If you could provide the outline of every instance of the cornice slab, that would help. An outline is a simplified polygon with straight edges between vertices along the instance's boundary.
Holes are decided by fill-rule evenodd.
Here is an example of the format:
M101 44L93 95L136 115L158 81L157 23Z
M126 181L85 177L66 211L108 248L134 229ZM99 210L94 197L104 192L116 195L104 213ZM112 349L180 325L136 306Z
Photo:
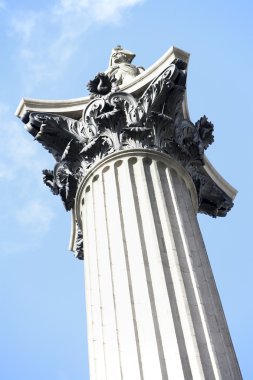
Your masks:
M80 119L83 113L91 99L91 96L85 96L85 97L62 100L47 100L27 98L22 98L16 110L15 115L21 119L23 118L27 111L34 112L53 113L68 117L75 119ZM134 95L140 95L154 79L162 73L171 63L177 59L180 59L188 63L190 54L175 47L171 47L165 54L146 70L139 75L130 83L125 85L119 86L119 90ZM188 111L186 101L184 107L185 118L188 116Z
M206 156L205 154L204 159L204 167L203 167L208 176L214 181L219 188L223 191L233 200L234 200L238 192L235 188L224 179L213 166Z

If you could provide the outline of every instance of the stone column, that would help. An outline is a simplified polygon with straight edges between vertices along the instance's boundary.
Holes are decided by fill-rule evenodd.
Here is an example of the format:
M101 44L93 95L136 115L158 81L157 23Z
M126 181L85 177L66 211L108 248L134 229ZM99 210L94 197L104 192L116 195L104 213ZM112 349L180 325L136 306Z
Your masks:
M76 213L79 225L82 226L84 238L84 255L90 373L90 380L173 380L208 379L237 380L241 377L228 330L196 217L198 206L197 194L191 177L181 165L167 155L146 149L131 149L115 153L103 159L93 167L80 184L76 199Z
M73 211L73 228L71 247L78 258L85 260L85 271L90 369L90 380L238 380L242 379L195 214L200 211L213 217L226 215L233 205L235 190L214 170L203 153L213 141L213 125L204 115L194 124L190 119L186 109L185 91L186 87L187 61L182 53L171 56L167 67L164 61L133 80L127 92L122 91L122 83L101 72L88 84L93 96L77 116L75 108L59 108L61 114L28 111L22 117L28 132L54 156L56 163L53 170L43 170L43 180L53 193L60 196L66 209ZM121 57L126 57L129 52L122 55L121 47L116 48ZM122 79L125 73L121 69L116 76Z

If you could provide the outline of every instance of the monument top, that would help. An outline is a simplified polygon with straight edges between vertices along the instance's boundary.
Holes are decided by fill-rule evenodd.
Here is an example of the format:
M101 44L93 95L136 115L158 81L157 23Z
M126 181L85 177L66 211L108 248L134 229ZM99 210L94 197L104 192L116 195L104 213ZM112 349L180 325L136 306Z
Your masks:
M21 119L23 118L27 111L34 112L46 112L55 113L76 119L81 118L83 111L91 99L90 95L86 97L63 100L50 100L40 99L22 98L17 108L15 115ZM130 82L121 84L119 87L120 90L131 94L135 96L143 92L152 81L167 67L176 59L180 59L188 63L189 57L189 53L175 47L171 47L165 54L146 70L142 72ZM111 57L113 54L113 49L111 54L107 71L111 69ZM185 116L189 118L187 106L185 101Z
M213 141L213 124L203 115L195 124L190 120L186 97L186 82L189 54L173 46L154 64L146 70L131 63L135 54L119 46L112 50L108 70L98 74L88 85L91 95L83 98L66 100L48 100L22 99L15 114L26 124L26 129L57 159L54 170L43 170L44 181L54 194L60 195L67 210L74 209L75 197L78 186L87 173L98 161L111 154L125 149L138 149L155 150L170 156L185 168L193 180L199 199L198 211L213 216L225 216L232 206L237 191L221 177L206 158L204 152ZM75 242L78 236L78 231L74 228Z

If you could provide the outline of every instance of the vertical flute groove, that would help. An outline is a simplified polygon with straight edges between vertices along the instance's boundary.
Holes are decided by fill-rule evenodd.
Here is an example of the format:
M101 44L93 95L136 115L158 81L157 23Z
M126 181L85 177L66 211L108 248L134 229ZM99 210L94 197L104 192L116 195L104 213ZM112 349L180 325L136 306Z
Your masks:
M98 288L99 292L100 312L101 323L102 343L101 341L102 345L105 371L104 369L105 380L107 378L106 373L107 375L106 365L106 361L104 345L105 341L104 337L103 312L103 307L101 293L100 269L99 258L99 254L97 244L98 239L97 228L96 208L95 204L94 195L94 187L97 186L97 182L93 181L92 186L91 192L93 209L94 227L95 242L96 256L97 274Z
M155 306L154 297L154 293L152 285L152 281L150 272L145 239L143 227L143 223L142 219L139 205L138 192L135 180L134 172L133 171L133 167L129 165L129 169L132 188L133 195L136 211L141 244L145 270L147 284L152 314L155 332L157 343L157 348L159 353L159 357L162 376L162 380L168 380L168 376L166 364L164 357L164 353L162 343L160 330Z
M176 215L181 236L182 236L183 245L186 252L186 257L190 271L190 274L192 282L194 293L198 303L201 321L202 323L204 334L206 340L211 361L212 361L212 366L215 378L217 380L221 379L219 370L216 363L216 359L212 348L204 314L202 309L202 305L199 296L196 281L194 277L194 274L189 256L187 241L183 228L179 210L176 200L176 195L172 183L172 179L170 171L168 169L168 180L169 186L172 196L175 207L175 211Z
M173 220L173 216L166 208L166 204L159 176L156 162L147 170L147 174L150 178L153 175L156 180L154 183L150 182L150 194L152 194L153 204L156 205L156 216L158 220L157 224L160 228L158 230L162 237L161 241L163 242L164 247L163 251L167 253L172 276L173 285L177 294L177 303L181 322L185 340L186 340L186 348L193 379L203 379L203 370L199 358L199 354L195 337L192 320L189 317L189 307L185 289L178 257L179 253L176 246L176 236L174 235L172 225L176 222ZM169 235L169 240L165 240L164 236L166 230ZM169 199L171 196L171 191L166 195Z
M88 346L89 352L89 364L90 380L96 380L96 374L94 358L95 358L94 351L94 345L93 338L94 334L93 329L93 314L92 305L91 288L90 269L89 258L87 254L87 258L85 264L85 276L86 290L87 320L87 324L90 328L88 330L89 348ZM86 240L85 245L85 247L88 253L88 243ZM83 224L84 231L88 231L85 228Z
M177 338L178 346L182 363L183 372L187 380L192 380L192 372L190 366L186 348L185 340L182 327L181 320L176 297L175 290L172 279L172 276L168 259L168 255L164 254L166 251L166 247L162 246L159 240L161 254L163 263L163 267L166 284L169 299L171 300L171 309L174 323L176 327L175 329ZM170 194L169 191L166 191L168 185L167 182L167 178L163 176L163 167L166 168L164 164L157 166L158 172L161 179L161 186L166 204L166 206L171 218L173 215L173 210L169 207L168 202L170 198ZM159 219L159 214L157 204L154 199L153 206L157 216ZM155 224L160 227L161 222ZM158 230L156 234L163 234L163 232L158 233Z
M101 306L101 296L100 285L99 272L98 261L97 239L96 224L94 204L93 191L93 185L90 188L90 199L89 218L88 225L90 237L90 241L92 241L92 247L91 251L90 260L93 269L92 272L92 277L94 293L94 305L96 312L94 315L94 321L96 328L95 334L96 338L96 351L97 359L96 357L97 377L102 376L102 374L106 373L105 368L104 343L103 345L103 324Z
M208 330L204 331L203 324L203 320L200 314L200 309L202 305L201 299L199 297L199 289L198 284L196 281L196 272L192 271L192 260L194 260L194 251L192 251L192 243L189 239L186 247L186 239L181 233L187 229L188 237L191 236L190 232L191 226L189 222L186 227L184 224L185 213L187 215L185 201L184 197L189 195L182 193L182 186L184 186L184 181L182 184L182 179L178 177L177 173L172 169L169 173L166 168L166 175L170 176L172 182L176 184L177 192L173 192L177 201L173 203L178 205L178 211L177 218L182 228L179 225L180 239L176 242L181 245L183 249L184 257L179 256L180 262L186 266L187 270L183 272L183 278L185 285L187 297L192 302L189 302L189 306L191 314L191 317L194 323L194 328L199 349L203 370L208 379L215 379L215 374L213 367L212 359L210 353L210 348L206 343L205 339L204 344L200 337L207 333L209 334ZM189 281L196 282L196 287L187 285ZM182 263L183 258L186 264ZM195 306L199 304L199 308ZM191 246L189 246L190 242L191 242ZM203 315L204 319L205 315Z
M119 181L118 176L118 171L117 173L118 168L115 167L115 174L117 191L119 203L120 214L120 218L122 230L123 241L125 257L126 264L127 270L128 283L131 302L132 313L133 315L133 320L135 336L137 351L139 365L140 375L141 380L144 380L143 373L141 356L140 349L138 330L136 320L136 314L135 310L133 294L132 285L131 275L128 256L128 252L126 244L126 239L124 221L122 215L123 212L122 207L120 189Z
M106 226L108 239L108 243L109 255L110 266L111 280L113 292L114 313L114 314L116 326L116 332L118 348L119 359L120 367L121 379L123 380L122 364L121 360L120 347L119 336L119 332L117 316L116 308L117 308L116 304L115 295L115 288L113 276L112 267L111 247L110 246L110 234L108 228L108 219L107 217L108 213L106 199L106 194L104 177L104 173L102 173L102 183L104 199L104 206L106 222Z

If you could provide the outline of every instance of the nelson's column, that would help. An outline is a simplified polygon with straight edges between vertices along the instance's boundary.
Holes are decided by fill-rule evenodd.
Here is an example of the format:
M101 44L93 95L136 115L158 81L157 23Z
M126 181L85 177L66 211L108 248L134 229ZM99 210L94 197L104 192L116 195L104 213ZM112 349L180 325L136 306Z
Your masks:
M43 180L54 194L60 195L67 210L72 210L72 232L70 246L77 258L84 259L90 375L91 380L194 380L207 379L238 380L242 378L196 217L197 211L212 216L225 216L232 206L236 192L217 172L206 158L204 151L213 141L213 125L204 115L194 124L188 114L186 98L186 76L189 54L173 47L147 70L132 64L134 54L119 46L112 50L108 69L103 73L99 73L88 85L90 97L60 101L22 99L16 113L25 124L26 128L56 159L54 170L43 170Z

